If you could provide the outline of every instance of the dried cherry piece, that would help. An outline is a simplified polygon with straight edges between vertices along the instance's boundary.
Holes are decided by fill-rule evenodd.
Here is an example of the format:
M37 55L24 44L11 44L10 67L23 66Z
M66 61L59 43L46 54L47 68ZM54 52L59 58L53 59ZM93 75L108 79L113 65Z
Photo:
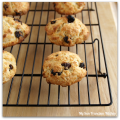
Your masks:
M75 18L73 16L69 15L67 16L68 22L69 23L70 23L74 22Z
M65 36L64 39L65 42L68 43L69 43L68 38L68 36Z
M64 66L64 69L67 70L71 67L71 64L69 63L63 63L60 65Z
M14 18L14 21L17 21L21 23L22 26L22 21L20 19L16 18Z
M21 12L15 12L17 16L18 15L21 16Z
M20 31L16 31L15 34L16 38L20 38L18 37L23 36L22 32Z
M84 63L80 63L79 67L84 68L85 67Z
M52 70L51 71L51 75L52 73L55 77L56 74L57 73Z
M8 7L8 5L4 4L4 6L5 12Z
M9 70L12 70L13 68L13 67L10 63L9 68L10 66Z
M58 76L62 74L62 72L57 72L58 74Z

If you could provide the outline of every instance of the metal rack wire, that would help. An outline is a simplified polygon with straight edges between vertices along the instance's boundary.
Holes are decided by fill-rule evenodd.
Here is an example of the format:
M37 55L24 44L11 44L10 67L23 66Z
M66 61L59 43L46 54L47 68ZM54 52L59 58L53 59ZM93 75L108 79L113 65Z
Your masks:
M90 26L91 42L86 42L86 41L80 45L83 45L84 47L85 58L86 70L88 70L87 59L88 59L86 53L86 45L92 45L93 57L94 64L95 74L88 74L86 75L87 83L88 102L88 104L81 104L80 97L80 88L79 81L77 85L78 89L78 103L76 104L71 104L70 101L70 86L68 86L68 103L66 104L60 104L60 86L58 86L58 93L57 100L57 104L50 104L50 98L51 84L49 84L48 93L48 99L46 104L39 104L41 91L42 77L42 67L41 68L41 74L34 74L34 69L36 57L36 54L38 45L43 44L42 65L43 66L45 51L45 49L46 45L50 45L52 46L51 53L53 53L53 44L51 43L47 43L46 40L46 32L45 35L44 42L38 42L39 36L40 27L43 26L47 26L45 25L49 22L48 21L49 12L54 12L54 19L56 13L54 10L50 10L50 4L49 2L48 9L46 10L43 9L44 3L42 3L42 7L41 10L37 10L37 5L38 3L35 4L35 10L29 10L26 17L25 23L26 23L28 18L29 12L34 12L33 18L32 20L32 24L28 24L30 27L31 25L31 29L28 42L26 42L20 43L17 55L16 62L17 63L19 58L19 54L21 49L21 45L27 45L27 49L22 74L16 74L15 77L21 77L20 85L18 86L19 88L19 90L16 103L14 104L9 104L9 101L14 78L12 79L9 90L8 95L6 102L7 103L2 105L5 106L34 106L38 107L43 106L45 107L50 106L54 107L57 106L108 106L112 104L112 97L111 93L110 84L107 66L104 49L101 31L100 25L98 12L96 3L94 3L95 7L95 9L93 9L93 5L92 1L89 5L89 3L87 3L87 9L85 9L81 12L82 20L83 24L84 22L84 20L83 15L84 11L88 11L89 24L85 24L86 26ZM101 103L101 97L100 93L99 86L98 78L106 78L107 84L108 85L109 103ZM29 100L31 92L31 89L33 77L39 77L40 80L39 85L38 98L36 104L29 104ZM89 78L92 77L96 78L96 80L98 95L99 103L97 104L92 104L90 99L89 82ZM31 77L30 80L29 91L27 97L27 103L25 104L19 104L19 102L21 91L23 81L23 77ZM35 45L35 47L34 58L32 68L32 73L30 74L24 74L27 58L28 55L29 45L32 45L30 44ZM38 31L37 37L37 41L35 42L30 42L33 28L33 26L39 26ZM104 57L105 68L106 72L104 73L101 72L101 67L100 56L101 58L100 51L100 41L101 43L102 49L103 59ZM92 26L98 26L99 30L100 40L98 38L94 39L93 38L92 30ZM99 71L98 73L97 68L95 56L95 53L94 44L97 43L98 48L98 60ZM91 21L91 17L90 12L92 12L92 11L96 12L97 20L98 23L96 24L92 24ZM40 16L39 24L33 24L34 23L35 15L36 11L41 11ZM41 20L43 12L44 11L48 12L47 13L47 19L46 24L41 24ZM76 45L76 54L78 54L78 45ZM10 52L12 52L13 48L14 47L11 47ZM70 50L69 46L68 48L68 52ZM60 47L60 52L61 50L61 45Z

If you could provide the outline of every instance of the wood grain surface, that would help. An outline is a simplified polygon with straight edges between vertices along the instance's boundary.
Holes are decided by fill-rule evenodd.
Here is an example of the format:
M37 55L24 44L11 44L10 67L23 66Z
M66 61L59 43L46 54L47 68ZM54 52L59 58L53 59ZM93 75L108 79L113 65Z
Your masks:
M117 30L115 24L117 24L114 20L112 12L110 3L106 2L97 3L98 12L99 16L101 30L105 53L107 64L110 81L112 95L113 101L112 105L108 106L92 107L78 107L80 106L74 107L3 107L3 116L117 116ZM29 49L27 44L21 44L19 56L17 63L17 74L22 74L24 70L24 74L30 74L32 73L34 57L37 57L35 59L33 74L41 74L42 61L43 55L43 51L45 50L44 59L52 52L52 44L45 45L45 49L44 48L44 44L38 44L36 49L36 44L29 44ZM10 96L8 104L16 104L17 102L18 95L20 84L22 79L22 85L19 99L18 104L25 104L27 103L29 87L30 86L31 76L27 77L23 75L23 79L21 76L15 76L13 82ZM37 10L34 15L34 11L30 11L28 15L28 18L26 22L26 15L22 16L21 20L29 25L33 23L34 24L39 24L40 18L41 18L41 24L45 24L55 17L61 17L61 15L56 12L54 15L54 11L49 11L49 16L47 11L43 11L41 16L41 12ZM31 30L31 34L25 39L23 43L27 43L30 39L30 43L36 42L38 38L38 43L43 43L45 39L47 43L51 43L46 36L45 38L45 26L40 26L40 31L38 26L30 26ZM109 95L107 79L102 78L98 78L99 90L102 104L107 104L110 102ZM29 104L35 104L37 103L39 88L40 81L40 77L34 77L33 75L29 100ZM89 77L89 82L90 104L97 104L99 103L97 86L96 77ZM86 45L87 66L88 70L88 74L96 74L95 67L93 57L93 52L92 45ZM87 78L86 77L79 83L80 89L80 104L88 104ZM47 104L48 100L48 95L49 85L44 78L42 78L40 95L39 104ZM70 104L78 104L78 82L70 87ZM51 85L50 92L50 104L57 104L58 100L58 85ZM60 104L68 104L68 87L60 87ZM3 104L6 104L7 99L11 82L11 81L3 85ZM91 26L93 40L97 37L100 41L100 35L98 26ZM85 60L84 44L79 44L77 48L78 48L78 54L84 62ZM96 11L90 11L90 20L91 24L97 24L97 20ZM105 66L102 52L101 41L100 43L100 50L101 70L104 74L105 70ZM97 41L94 44L95 57L97 70L99 69L98 62L98 46ZM88 11L83 11L83 19L84 24L89 24ZM17 56L20 44L14 46L12 50L12 54L17 58ZM61 46L53 45L53 52L59 51ZM76 53L76 46L72 46L74 47L70 47L70 51ZM36 3L32 3L30 9L31 10L35 10ZM82 14L80 13L76 14L77 19L78 17L82 22ZM38 10L42 8L42 3L38 3L36 9ZM48 3L44 3L43 9L45 10L48 9ZM91 34L86 41L87 42L91 42ZM61 50L68 50L68 47L61 47ZM53 10L53 6L50 2L50 9ZM6 51L10 51L11 47L5 49ZM95 9L94 2L92 8ZM87 5L86 3L85 9L87 9ZM90 26L86 27L90 30ZM35 55L35 49L36 51L36 56ZM49 18L47 22L47 17ZM40 33L38 37L38 32ZM91 4L88 5L91 7ZM28 48L28 53L27 51ZM27 53L27 58L26 56ZM26 58L26 63L25 61Z

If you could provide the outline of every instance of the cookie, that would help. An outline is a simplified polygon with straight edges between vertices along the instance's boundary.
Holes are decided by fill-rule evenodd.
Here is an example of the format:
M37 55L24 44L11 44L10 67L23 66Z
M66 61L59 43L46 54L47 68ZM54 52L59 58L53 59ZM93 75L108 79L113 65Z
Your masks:
M19 16L23 15L27 13L29 9L29 3L27 2L3 2L3 15L8 15Z
M30 31L30 30L29 26L23 23L19 19L15 18L14 18L3 16L3 48L4 48L15 45L16 44L21 43L28 35Z
M81 11L82 11L85 6L85 2L53 2L54 8L59 14L68 15L72 15L77 13Z
M74 17L69 15L70 16L66 16L59 18L57 18L52 20L46 25L45 29L48 37L51 42L57 45L66 46L74 46L76 44L83 43L86 39L87 41L88 35L89 37L89 32L86 26L78 19Z
M10 53L6 51L3 51L3 84L7 82L13 78L16 72L16 61L13 55Z
M46 78L47 83L51 84L55 84L60 85L66 87L64 86L69 86L73 84L82 80L82 78L86 76L87 72L84 68L85 68L85 66L83 62L77 54L67 51L58 51L60 52L53 53L46 58L43 65L43 77Z

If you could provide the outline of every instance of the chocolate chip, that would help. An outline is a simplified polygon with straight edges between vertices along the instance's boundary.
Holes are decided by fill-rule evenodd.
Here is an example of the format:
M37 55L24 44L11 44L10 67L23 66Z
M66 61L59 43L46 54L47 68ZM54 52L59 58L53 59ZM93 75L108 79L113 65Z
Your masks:
M14 18L14 21L17 21L21 23L22 26L22 21L20 19L16 18Z
M16 31L15 34L16 38L19 38L21 35L23 38L23 35L21 31Z
M52 73L55 77L56 74L57 73L52 70L51 71L51 75Z
M10 63L9 68L10 66L9 70L10 72L10 70L14 68L13 67Z
M56 21L51 21L51 25L52 24L56 23Z
M64 40L66 43L69 43L67 35L66 37L65 35Z
M73 16L69 15L67 16L68 22L69 23L70 23L74 22L75 18Z
M8 5L4 4L4 6L5 12L8 7Z
M64 66L64 70L68 70L71 66L71 64L69 63L63 63L60 65Z
M80 63L79 67L84 68L85 67L84 63Z

